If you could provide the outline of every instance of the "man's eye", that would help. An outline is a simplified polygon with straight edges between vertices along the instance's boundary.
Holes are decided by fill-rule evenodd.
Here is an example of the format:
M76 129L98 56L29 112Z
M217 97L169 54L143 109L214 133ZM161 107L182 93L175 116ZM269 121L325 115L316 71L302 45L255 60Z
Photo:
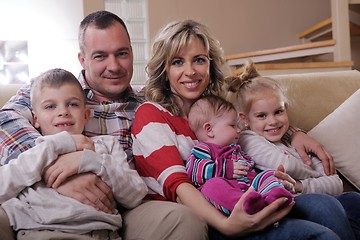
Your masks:
M94 59L100 60L105 58L105 56L103 55L96 55L95 54Z
M117 55L121 57L129 55L129 52L125 51L121 52L120 51Z

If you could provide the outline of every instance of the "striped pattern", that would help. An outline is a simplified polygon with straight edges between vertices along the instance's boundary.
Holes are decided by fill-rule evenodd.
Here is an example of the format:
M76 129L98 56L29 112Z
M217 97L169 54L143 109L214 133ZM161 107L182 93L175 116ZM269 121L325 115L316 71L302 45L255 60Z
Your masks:
M154 103L146 102L139 107L135 114L135 119L132 127L133 147L133 152L135 161L135 165L140 175L147 184L149 191L147 198L176 201L176 190L177 186L184 182L191 183L186 171L185 166L186 159L192 148L197 142L195 136L189 127L187 120L173 114L159 105Z
M252 183L253 188L254 186L255 191L259 192L261 194L268 192L275 187L280 187L284 188L283 183L282 185L276 177L274 177L274 171L272 170L268 170L266 171L260 172L254 179Z
M290 144L277 143L275 144L268 141L263 137L258 135L255 132L248 130L241 132L240 143L243 148L252 158L255 161L256 167L262 170L276 169L281 163L284 167L286 172L293 178L301 181L304 188L302 193L323 193L331 195L337 195L343 192L343 185L341 180L338 175L326 176L321 162L317 157L312 157L313 164L310 166L305 165L294 148L292 148Z

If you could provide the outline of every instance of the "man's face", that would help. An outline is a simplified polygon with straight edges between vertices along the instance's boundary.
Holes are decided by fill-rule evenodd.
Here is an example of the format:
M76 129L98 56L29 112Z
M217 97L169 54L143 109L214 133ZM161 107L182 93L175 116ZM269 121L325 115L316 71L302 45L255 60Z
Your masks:
M79 60L85 72L85 76L88 83L99 101L112 101L117 100L122 97L122 94L129 85L133 74L133 56L131 44L124 27L117 22L105 29L98 29L91 24L84 33L84 53L79 53Z

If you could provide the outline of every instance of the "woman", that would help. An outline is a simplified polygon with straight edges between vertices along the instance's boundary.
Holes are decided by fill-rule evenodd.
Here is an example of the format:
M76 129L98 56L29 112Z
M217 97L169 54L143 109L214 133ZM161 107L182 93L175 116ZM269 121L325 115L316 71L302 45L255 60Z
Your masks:
M242 208L242 200L251 190L247 191L236 205L231 215L227 217L218 211L203 196L191 183L185 169L185 161L191 149L197 142L196 138L189 128L187 117L190 107L200 96L213 94L219 96L224 78L223 67L225 63L219 43L209 33L206 27L199 23L191 20L172 22L164 27L156 37L151 58L147 66L149 77L145 90L145 96L148 101L138 108L132 128L133 146L136 168L147 184L149 191L148 198L177 202L189 207L203 219L216 231L210 231L210 238L224 239L224 236L235 237L243 237L247 235L249 239L279 239L279 235L285 239L306 239L310 238L323 239L339 239L347 236L345 231L349 229L344 211L338 202L321 195L307 195L307 199L299 199L299 208L327 201L326 207L319 204L308 212L322 214L323 218L316 223L311 221L296 219L283 219L290 211L293 205L283 208L279 207L288 200L282 197L254 215L247 215ZM285 180L289 180L288 176L278 170L276 176ZM328 228L320 225L323 221L328 223ZM275 227L271 225L276 222Z

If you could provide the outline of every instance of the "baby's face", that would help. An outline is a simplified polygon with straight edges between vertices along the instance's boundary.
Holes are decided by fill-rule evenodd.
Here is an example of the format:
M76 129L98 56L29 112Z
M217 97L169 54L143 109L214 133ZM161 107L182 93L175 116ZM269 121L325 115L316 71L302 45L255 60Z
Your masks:
M240 133L240 129L238 125L238 116L236 110L232 110L225 113L219 118L215 119L213 122L213 131L214 137L212 142L216 144L221 146L225 146L230 144L234 144L238 142L239 135Z
M38 94L36 104L34 107L34 113L35 127L40 128L43 135L50 135L65 131L66 131L72 134L81 134L88 119L89 115L89 110L86 110L84 100L83 93L77 88L70 84L66 84L58 88L46 87L37 93Z

